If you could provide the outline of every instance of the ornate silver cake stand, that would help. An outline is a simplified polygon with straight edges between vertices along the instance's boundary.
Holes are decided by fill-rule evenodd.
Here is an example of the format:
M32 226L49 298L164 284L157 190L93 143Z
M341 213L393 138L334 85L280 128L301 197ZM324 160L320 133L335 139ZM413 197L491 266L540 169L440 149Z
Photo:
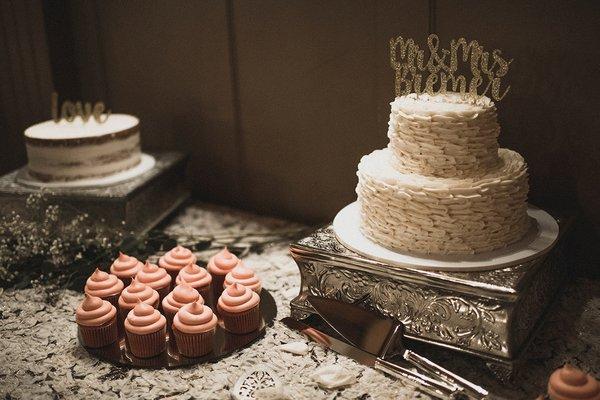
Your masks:
M560 258L561 240L549 251L527 261L493 270L461 272L433 271L391 265L359 254L345 247L338 241L331 224L290 245L290 250L300 270L301 286L299 295L291 301L291 315L298 320L315 313L307 300L308 295L327 297L358 304L363 307L396 319L404 324L406 338L475 356L501 379L508 380L518 368L519 362L524 360L527 346L541 322L543 314L564 276L565 269ZM563 236L567 221L557 220Z
M21 179L27 175L24 167L0 177L0 213L15 212L24 216L28 213L27 198L31 195L41 193L54 204L62 204L64 212L87 213L97 220L104 220L108 226L123 227L137 234L145 232L157 224L189 197L189 191L185 185L183 177L185 172L186 158L182 153L174 152L154 153L146 157L145 170L118 182L110 182L109 184L83 187L35 187L39 185L22 184ZM65 214L65 221L69 220Z

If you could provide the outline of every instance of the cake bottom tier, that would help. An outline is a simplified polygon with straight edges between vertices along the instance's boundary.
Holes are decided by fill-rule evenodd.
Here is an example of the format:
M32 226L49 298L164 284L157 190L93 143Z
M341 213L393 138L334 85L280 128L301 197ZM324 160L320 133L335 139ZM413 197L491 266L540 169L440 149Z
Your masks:
M530 223L527 213L528 179L526 162L518 153L507 149L499 149L498 154L501 161L497 168L481 176L461 179L451 178L438 178L398 172L393 166L393 155L389 149L381 149L362 157L357 173L359 181L356 190L361 211L361 231L370 239L390 249L421 254L470 254L490 251L504 247L521 239L529 229Z

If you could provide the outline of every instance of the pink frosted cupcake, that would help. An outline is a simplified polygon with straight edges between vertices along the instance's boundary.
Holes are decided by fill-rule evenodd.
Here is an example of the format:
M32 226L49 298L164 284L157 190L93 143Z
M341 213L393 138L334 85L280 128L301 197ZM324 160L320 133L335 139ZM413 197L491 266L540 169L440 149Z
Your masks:
M224 283L224 288L228 287L234 283L237 283L247 287L252 290L258 294L260 294L261 290L261 282L253 270L245 266L241 260L237 266L226 275Z
M96 348L105 346L115 342L118 338L117 320L115 307L107 301L97 297L85 293L85 298L76 311L76 320L82 341L84 346L92 348Z
M223 289L223 285L226 275L237 265L239 261L238 257L233 254L225 247L217 254L210 258L207 267L208 272L211 274L213 280L212 285L214 299L218 299Z
M204 301L196 289L192 288L188 283L184 283L175 287L174 290L165 297L162 302L162 309L167 321L168 328L170 327L173 321L174 316L178 312L180 308L187 304L200 301L203 305Z
M212 304L212 287L211 289L212 278L210 274L203 268L195 264L190 264L180 270L175 282L178 285L184 281L197 290L205 301L205 304Z
M114 275L109 274L97 268L87 280L84 290L85 293L102 299L110 302L113 306L118 307L118 299L124 287L123 282Z
M163 255L159 260L158 265L166 270L172 278L172 286L175 286L175 280L181 269L190 264L195 264L197 261L197 257L192 252L192 251L182 246L178 245Z
M132 278L143 268L143 264L135 258L119 252L119 256L113 263L110 268L110 273L116 276L127 286L131 283Z
M121 294L118 301L119 309L120 327L128 314L137 304L140 301L153 307L157 308L159 304L159 295L157 291L146 285L140 282L135 277L131 284L124 289Z
M170 290L171 281L171 277L165 269L159 267L155 264L152 264L147 261L143 267L136 276L137 280L149 286L158 292L160 297L160 301L166 297Z
M211 309L200 301L198 301L185 305L178 311L174 318L173 325L173 330L177 347L180 353L187 357L198 357L209 353L212 351L217 322L217 318Z
M257 293L246 287L237 283L233 283L224 290L218 301L217 309L223 321L225 329L233 333L240 334L248 333L258 329L260 326L261 317L259 308L260 304L260 298Z
M548 382L548 395L551 400L600 400L600 382L590 375L569 364L567 364L560 368L554 371L551 375Z
M163 352L166 348L166 318L153 307L143 302L139 301L137 305L129 312L125 321L125 331L127 336L129 351L135 356L141 358L148 358L153 357Z

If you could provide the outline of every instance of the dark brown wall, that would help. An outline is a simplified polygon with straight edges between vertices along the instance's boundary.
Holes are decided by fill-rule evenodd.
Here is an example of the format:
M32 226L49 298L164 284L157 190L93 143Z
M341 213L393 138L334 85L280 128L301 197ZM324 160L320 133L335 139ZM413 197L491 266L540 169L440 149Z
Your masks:
M76 93L88 100L104 99L114 111L137 114L143 122L143 138L145 149L179 149L191 153L189 176L196 194L201 198L308 221L330 219L338 209L355 198L356 165L362 155L386 144L387 121L393 93L393 77L388 58L388 38L400 34L423 40L430 31L438 32L444 43L457 36L476 39L488 48L500 48L514 60L510 73L511 93L498 105L502 126L501 145L521 151L530 165L532 202L544 207L581 209L586 219L600 227L600 193L598 185L600 133L598 69L600 49L593 44L600 35L598 2L526 1L409 1L48 1L44 3L54 81L61 93ZM11 129L4 133L18 154L0 165L4 170L24 162L19 132ZM56 37L71 39L66 45Z

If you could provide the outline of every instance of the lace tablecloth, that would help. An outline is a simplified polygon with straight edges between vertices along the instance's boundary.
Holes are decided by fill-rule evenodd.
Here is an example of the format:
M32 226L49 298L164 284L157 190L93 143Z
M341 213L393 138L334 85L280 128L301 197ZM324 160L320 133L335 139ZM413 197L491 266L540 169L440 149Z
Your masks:
M216 363L175 370L157 370L123 369L92 358L77 342L77 327L74 320L74 310L83 297L81 293L65 289L55 305L47 304L43 288L7 291L0 293L0 396L7 399L114 398L175 399L220 399L230 397L235 384L251 371L265 368L282 384L276 389L256 392L258 398L323 399L400 399L429 398L405 387L402 383L311 343L278 322L268 329L264 338L250 347ZM565 362L574 363L598 376L600 371L600 286L596 280L577 279L566 286L554 305L530 352L529 361L514 384L503 385L496 381L485 371L474 371L479 383L511 399L532 398L542 392L549 372ZM247 241L256 240L256 234L278 232L301 227L286 222L215 207L197 204L186 207L166 228L167 233L183 236L198 235L222 236L251 234ZM245 258L246 263L257 271L277 302L279 319L289 314L289 302L298 292L299 274L284 242L267 247L259 254L250 252ZM347 385L329 390L317 382L320 375L314 372L326 366L336 366ZM308 345L307 355L295 355L283 350L281 345L300 341ZM468 370L470 364L448 351L446 365L451 369ZM198 253L199 259L207 259L214 251Z

